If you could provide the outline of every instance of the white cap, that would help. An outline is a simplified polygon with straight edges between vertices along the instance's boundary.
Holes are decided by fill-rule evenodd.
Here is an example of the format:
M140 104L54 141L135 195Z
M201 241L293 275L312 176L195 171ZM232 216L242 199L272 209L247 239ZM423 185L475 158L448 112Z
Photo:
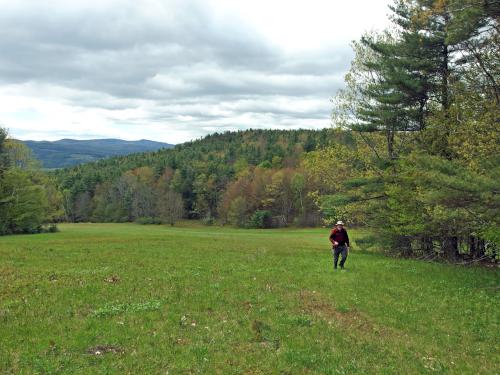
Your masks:
M340 221L337 221L336 225L344 225L344 223L343 222L339 220Z

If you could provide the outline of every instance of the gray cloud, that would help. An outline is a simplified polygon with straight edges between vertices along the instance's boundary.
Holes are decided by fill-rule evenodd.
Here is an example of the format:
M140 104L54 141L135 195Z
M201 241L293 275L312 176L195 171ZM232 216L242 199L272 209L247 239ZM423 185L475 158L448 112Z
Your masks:
M0 3L0 85L25 95L39 96L41 91L53 100L77 108L102 110L106 119L117 126L163 126L164 130L174 129L198 136L209 129L259 127L295 127L302 123L304 127L327 124L330 110L328 98L343 86L343 75L352 56L349 46L339 47L328 46L318 51L288 55L272 46L267 40L242 19L225 18L215 14L204 1L138 1L110 1L103 5L97 2L84 3L64 2L27 2ZM122 111L137 110L124 118Z

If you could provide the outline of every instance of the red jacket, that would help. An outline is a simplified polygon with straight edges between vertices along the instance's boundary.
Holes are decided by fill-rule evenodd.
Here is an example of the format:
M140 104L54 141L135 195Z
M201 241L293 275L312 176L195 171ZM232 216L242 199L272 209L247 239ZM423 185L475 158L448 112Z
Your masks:
M340 230L336 228L333 228L331 232L329 238L333 245L334 241L338 242L339 246L343 246L345 245L350 246L349 243L349 238L346 230L343 228Z

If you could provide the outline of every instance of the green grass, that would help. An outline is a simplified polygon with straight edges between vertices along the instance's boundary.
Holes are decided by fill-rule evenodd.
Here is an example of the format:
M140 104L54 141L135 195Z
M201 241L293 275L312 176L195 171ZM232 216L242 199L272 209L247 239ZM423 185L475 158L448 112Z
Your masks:
M127 224L62 224L58 234L0 237L0 374L370 374L419 374L423 373L490 374L499 372L498 324L500 311L498 293L499 275L498 270L393 259L374 253L358 251L353 247L344 272L333 272L326 229L290 230L244 230L198 226L170 227ZM351 231L351 238L362 237L362 232Z

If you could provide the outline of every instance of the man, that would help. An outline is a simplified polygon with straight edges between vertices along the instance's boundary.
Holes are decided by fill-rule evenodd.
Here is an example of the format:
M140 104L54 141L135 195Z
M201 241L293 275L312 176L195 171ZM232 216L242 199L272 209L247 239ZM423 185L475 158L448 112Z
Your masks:
M349 249L349 239L347 231L343 227L344 223L341 221L337 221L335 228L333 228L330 234L329 239L333 246L332 251L334 259L334 269L337 269L338 260L340 253L342 256L340 263L340 268L344 270L344 265L347 258L348 253Z

